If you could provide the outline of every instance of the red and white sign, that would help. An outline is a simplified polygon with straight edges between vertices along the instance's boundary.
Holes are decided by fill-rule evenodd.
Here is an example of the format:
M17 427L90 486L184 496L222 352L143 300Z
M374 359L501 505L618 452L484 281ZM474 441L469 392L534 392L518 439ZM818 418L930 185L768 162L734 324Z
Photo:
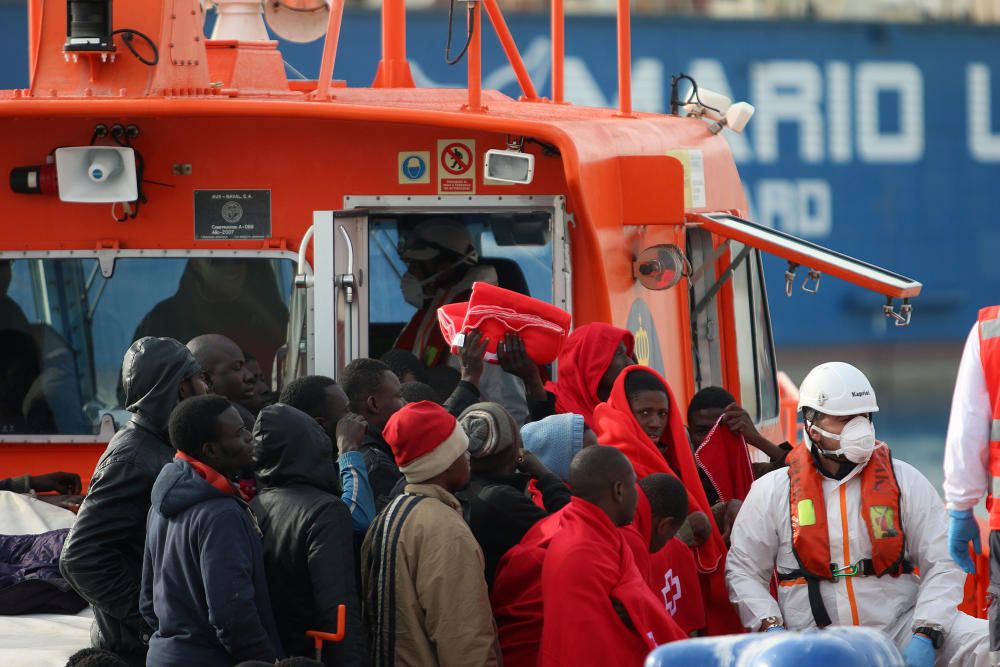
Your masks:
M438 190L439 194L470 194L475 192L476 157L475 150L475 140L444 139L437 142L437 160Z

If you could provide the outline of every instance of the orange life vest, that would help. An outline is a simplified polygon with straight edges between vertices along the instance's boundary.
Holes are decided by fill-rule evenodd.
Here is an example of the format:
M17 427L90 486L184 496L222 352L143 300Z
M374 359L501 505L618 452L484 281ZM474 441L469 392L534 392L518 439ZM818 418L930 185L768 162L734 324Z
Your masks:
M827 517L822 486L823 476L817 468L808 446L798 446L787 457L790 482L790 503L793 550L804 573L823 579L833 580ZM901 521L900 492L892 466L892 458L887 447L877 447L860 474L861 488L861 518L867 530L872 546L873 575L897 574L905 553L905 539Z
M1000 306L992 306L979 311L978 326L981 362L991 407L991 421L989 451L989 471L992 478L991 489L987 498L987 507L989 511L989 526L991 530L1000 530L1000 503L993 502L1000 488Z

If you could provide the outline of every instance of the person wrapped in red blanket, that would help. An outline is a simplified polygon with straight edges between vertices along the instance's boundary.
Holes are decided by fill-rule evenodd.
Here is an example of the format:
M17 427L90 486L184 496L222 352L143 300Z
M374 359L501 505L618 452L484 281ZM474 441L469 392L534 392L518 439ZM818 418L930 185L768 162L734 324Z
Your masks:
M690 525L700 522L706 529L695 534L691 542L701 580L702 595L706 611L706 634L742 633L743 629L729 600L725 583L724 564L726 549L724 539L711 514L685 430L678 404L668 384L655 370L644 366L632 366L625 369L616 379L608 401L597 406L594 411L595 427L599 442L617 448L628 457L640 479L657 472L669 473L681 480L688 492Z
M642 527L645 521L643 502L641 496L633 526L642 534L651 533L648 555L636 555L637 563L644 564L648 572L648 581L651 588L658 597L662 598L664 606L684 632L691 637L704 633L706 622L705 607L698 570L693 552L685 543L672 534L671 539L660 542L656 541L656 529L648 530ZM640 484L651 503L657 501L656 494L664 486L656 481L660 478L666 478L677 484L685 495L685 516L687 512L687 491L678 478L666 473L654 473L641 479Z
M647 654L659 644L682 638L682 633L650 590L635 564L634 558L619 527L632 523L638 496L635 474L626 457L616 450L598 446L583 450L571 463L570 484L576 496L562 512L560 529L551 540L542 567L543 623L539 667L592 664L642 665Z
M654 473L639 481L640 492L633 524L622 529L633 552L638 568L645 577L650 588L686 635L696 634L705 627L705 615L695 560L688 546L674 536L685 520L688 512L687 492L680 480L666 473Z
M557 360L558 380L543 383L541 371L530 355L524 339L512 332L507 335L497 349L499 363L508 373L519 376L524 383L532 420L538 421L550 415L570 413L581 415L588 426L593 428L593 410L602 401L607 399L615 380L624 368L634 363L634 339L630 331L599 322L578 327L565 340Z
M543 604L543 565L554 537L582 533L585 537L583 542L573 541L574 546L587 550L585 556L572 563L562 562L561 568L570 568L566 575L578 578L580 586L596 586L596 591L582 591L597 598L579 602L594 616L581 625L578 609L565 617L562 632L575 633L598 626L623 635L612 640L602 637L600 641L612 641L608 649L637 657L633 662L612 660L612 664L639 664L653 645L630 632L611 602L611 610L605 603L601 586L615 588L615 594L633 627L649 626L643 633L652 632L657 643L683 638L685 634L666 613L658 591L650 585L648 563L650 546L660 546L675 532L686 509L686 495L675 479L665 476L654 476L641 493L636 492L637 504L635 523L616 529L622 541L608 533L609 520L593 513L595 505L578 497L569 506L536 524L515 547L508 551L498 567L491 598L506 667L534 667L538 665L543 628L556 607L563 608L576 592L574 582L551 583L557 575L550 571L545 591L560 590L559 599L554 601L553 594L548 594ZM544 664L568 664L572 660L591 665L585 652ZM622 572L618 578L610 577L613 562ZM606 450L598 454L598 460L610 454L605 448L591 447ZM563 544L559 553L572 549ZM642 567L633 564L643 558ZM578 533L567 532L573 525ZM595 530L601 537L590 534Z

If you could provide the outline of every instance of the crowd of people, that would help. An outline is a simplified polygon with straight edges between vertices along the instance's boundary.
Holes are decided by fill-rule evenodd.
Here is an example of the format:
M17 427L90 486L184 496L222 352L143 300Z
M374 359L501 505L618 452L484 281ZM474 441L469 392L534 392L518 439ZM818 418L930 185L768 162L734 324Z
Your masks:
M386 360L356 359L344 369L339 383L322 375L297 378L275 397L260 389L240 347L223 335L200 335L184 345L174 339L145 337L132 344L123 362L123 385L132 419L115 434L97 469L60 559L61 574L95 609L94 650L71 664L192 665L283 664L368 665L638 665L659 644L695 636L855 624L879 628L896 640L910 666L986 664L989 660L985 621L961 615L962 574L947 552L945 510L929 482L874 439L875 392L861 372L842 362L821 365L803 382L801 403L809 444L798 448L766 441L730 394L718 387L704 388L684 407L657 371L635 363L630 332L597 322L576 328L562 348L557 381L545 383L517 335L508 335L498 348L499 366L523 381L529 416L524 426L502 403L480 400L484 341L473 331L459 354L460 378L445 397L420 380L427 368L414 355L396 350ZM751 466L747 445L766 453L772 462ZM317 650L309 632L341 633Z
M908 667L986 666L991 659L986 622L958 612L964 574L955 561L972 534L968 524L975 492L954 508L949 542L945 507L928 481L875 438L876 392L860 369L838 361L819 365L803 380L799 402L806 444L770 443L730 392L705 386L683 406L662 374L636 362L632 333L602 322L580 326L558 341L556 378L535 357L553 338L508 327L500 337L475 328L447 341L438 325L438 309L462 301L479 281L503 282L497 265L481 262L467 228L455 219L431 218L401 229L402 293L418 310L383 357L353 359L335 379L317 375L294 378L273 395L259 370L271 364L222 333L200 334L183 344L172 338L141 336L125 353L121 383L131 420L117 431L100 459L60 558L61 575L95 609L94 649L70 664L177 666L274 664L476 666L640 665L657 646L690 637L855 625L877 628L897 643ZM8 481L52 486L66 479ZM763 453L752 464L748 447Z

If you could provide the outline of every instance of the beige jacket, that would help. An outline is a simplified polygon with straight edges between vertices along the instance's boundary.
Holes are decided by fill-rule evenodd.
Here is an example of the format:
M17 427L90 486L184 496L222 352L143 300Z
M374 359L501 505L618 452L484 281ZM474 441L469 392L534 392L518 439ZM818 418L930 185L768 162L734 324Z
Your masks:
M437 485L418 484L405 486L405 493L392 501L373 523L362 546L362 575L367 619L372 632L373 659L376 667L489 666L502 664L484 573L484 556L461 514L460 504L454 496Z

